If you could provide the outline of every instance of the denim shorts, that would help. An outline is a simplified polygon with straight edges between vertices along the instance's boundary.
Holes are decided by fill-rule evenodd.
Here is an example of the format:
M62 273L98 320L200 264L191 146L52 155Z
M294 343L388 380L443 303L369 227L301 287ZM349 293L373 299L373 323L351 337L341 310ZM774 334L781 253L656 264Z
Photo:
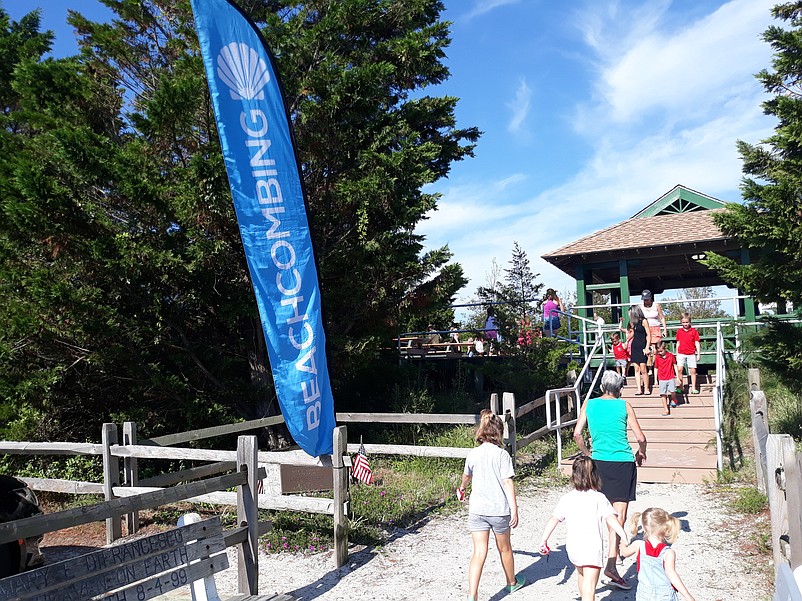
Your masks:
M488 516L471 513L468 514L468 528L470 532L485 532L492 529L495 534L503 534L510 530L510 515L502 516Z

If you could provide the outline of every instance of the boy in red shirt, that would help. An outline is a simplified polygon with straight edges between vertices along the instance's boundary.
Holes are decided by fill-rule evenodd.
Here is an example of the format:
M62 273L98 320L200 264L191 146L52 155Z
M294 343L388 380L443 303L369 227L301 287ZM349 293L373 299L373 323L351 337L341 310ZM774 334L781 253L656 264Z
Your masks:
M665 341L661 341L657 344L655 360L655 365L657 369L657 376L661 398L664 410L662 416L670 416L669 401L672 408L677 406L673 396L677 385L675 378L676 370L676 361L675 356L666 349Z
M695 328L691 327L691 319L689 313L683 313L681 320L681 327L677 332L676 336L677 344L677 360L676 375L680 386L682 386L684 368L686 363L690 374L690 387L692 394L699 394L700 392L697 386L697 362L700 358L700 337L698 332Z

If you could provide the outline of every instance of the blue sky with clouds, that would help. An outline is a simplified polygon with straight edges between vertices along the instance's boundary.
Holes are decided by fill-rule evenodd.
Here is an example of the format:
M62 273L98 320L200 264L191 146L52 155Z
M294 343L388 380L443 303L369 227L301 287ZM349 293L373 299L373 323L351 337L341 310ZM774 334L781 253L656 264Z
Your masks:
M575 0L567 3L548 0L445 0L444 18L452 21L452 43L446 54L452 78L427 92L460 97L456 116L460 127L477 126L484 132L474 158L455 164L449 178L427 188L443 194L438 210L418 228L432 247L447 243L471 280L460 300L468 300L477 287L486 283L493 259L506 268L514 240L526 251L539 280L559 290L573 290L575 281L541 259L540 255L629 217L679 183L725 201L738 201L742 166L734 146L737 139L756 142L768 136L775 121L763 115L760 103L766 98L753 73L770 66L771 50L759 37L772 21L770 10L776 0ZM67 6L100 21L111 13L95 0L0 0L14 19L37 7L43 8L43 27L57 32L55 55L71 54L76 48L73 34L65 23Z
M736 139L755 142L768 136L775 122L762 114L760 104L766 97L753 74L770 66L771 51L760 35L773 20L770 13L774 0L710 0L644 1L640 0L552 2L544 0L447 0L445 17L454 22L448 62L453 77L439 90L462 98L457 112L460 125L477 125L484 133L473 158L455 165L449 178L429 188L444 194L437 211L420 228L432 245L448 243L471 280L464 299L486 282L494 258L507 268L514 240L527 252L533 271L541 274L539 280L559 290L573 290L574 280L539 258L542 254L629 217L679 183L725 201L738 201L742 166L735 148Z

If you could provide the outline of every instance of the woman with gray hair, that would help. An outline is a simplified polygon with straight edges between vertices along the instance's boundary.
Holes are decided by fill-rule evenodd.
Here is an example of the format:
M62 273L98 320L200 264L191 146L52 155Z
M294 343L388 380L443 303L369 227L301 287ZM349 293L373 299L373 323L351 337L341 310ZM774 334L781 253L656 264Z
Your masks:
M601 396L590 400L582 407L573 434L581 453L594 459L602 482L601 491L613 506L619 522L623 525L626 521L628 504L636 499L637 467L645 463L647 441L630 403L619 396L624 383L623 376L612 370L606 370L601 377ZM610 528L607 562L603 572L613 586L626 590L632 587L618 573L616 563L619 545L618 535ZM638 445L638 450L634 455L627 438L627 428L632 430ZM582 432L587 424L592 442L592 454L588 449Z
M651 394L651 388L647 368L647 355L652 343L651 334L649 324L642 311L640 306L632 306L629 311L629 322L632 324L634 333L631 348L631 356L630 360L635 369L636 386L637 390L636 395Z

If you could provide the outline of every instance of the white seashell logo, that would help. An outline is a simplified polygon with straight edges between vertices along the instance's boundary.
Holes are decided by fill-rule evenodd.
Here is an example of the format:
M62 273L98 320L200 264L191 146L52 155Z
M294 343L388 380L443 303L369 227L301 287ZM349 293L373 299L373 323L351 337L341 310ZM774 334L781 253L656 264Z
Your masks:
M261 59L256 51L246 44L233 42L223 48L220 52L217 59L218 68L217 73L230 89L232 99L264 99L264 94L261 89L271 80L265 61Z

